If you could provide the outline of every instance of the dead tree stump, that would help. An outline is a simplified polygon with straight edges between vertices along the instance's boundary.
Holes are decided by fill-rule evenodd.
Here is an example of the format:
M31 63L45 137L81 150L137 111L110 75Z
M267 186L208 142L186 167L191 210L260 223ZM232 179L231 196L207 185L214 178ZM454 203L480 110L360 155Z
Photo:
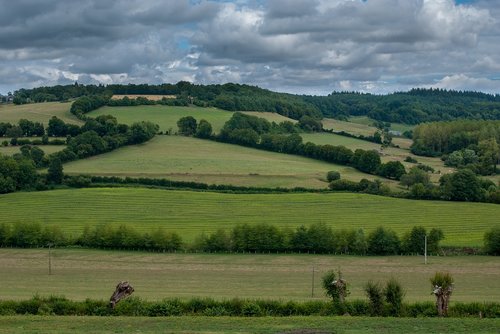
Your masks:
M441 317L446 317L448 314L448 310L449 302L451 295L453 291L453 285L444 288L436 285L434 288L433 293L436 297L436 304L438 315Z
M114 309L116 304L121 300L129 296L134 292L134 288L127 282L121 282L119 283L118 283L115 290L110 299L110 306L113 310Z

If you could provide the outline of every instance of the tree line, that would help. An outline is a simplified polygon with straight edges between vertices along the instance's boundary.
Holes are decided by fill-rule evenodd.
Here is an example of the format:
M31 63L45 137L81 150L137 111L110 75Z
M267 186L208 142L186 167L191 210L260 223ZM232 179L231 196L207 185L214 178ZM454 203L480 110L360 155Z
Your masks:
M54 116L50 120L46 132L39 141L43 143L49 143L48 136L67 137L62 143L68 145L62 150L48 155L41 149L14 137L10 143L16 145L23 143L19 152L11 156L0 155L0 193L7 193L22 190L28 190L32 189L45 190L49 184L60 184L63 178L62 169L62 163L111 151L122 146L138 144L146 141L155 136L158 130L158 126L150 122L139 122L131 125L119 124L113 116L104 115L93 119L89 117L81 127L72 124L68 124ZM48 175L39 175L35 168L49 167ZM30 122L19 122L23 124ZM52 143L56 142L55 138Z
M0 225L0 247L43 247L50 243L55 246L81 246L91 248L99 248L159 251L184 251L213 253L214 252L234 252L283 253L287 252L302 253L369 255L424 254L424 238L427 237L429 254L437 254L439 250L439 243L445 237L440 229L433 229L428 232L424 227L415 227L400 238L393 230L380 227L366 235L363 229L354 229L334 230L325 224L317 223L306 226L302 225L294 229L278 227L264 223L252 225L245 224L236 226L229 230L219 229L210 234L201 233L192 243L187 243L176 233L157 228L151 232L141 233L132 227L125 225L114 226L110 224L97 226L93 228L86 226L78 237L68 238L58 226L42 226L39 222L10 224L4 223Z
M451 91L440 89L417 89L385 95L376 95L351 92L333 92L327 96L308 96L274 92L254 86L231 83L208 85L198 85L182 81L175 84L150 85L146 84L110 85L83 85L76 83L72 85L21 89L14 93L14 104L51 101L65 101L83 96L99 95L106 96L117 94L175 95L177 102L154 102L158 103L188 103L203 107L216 107L231 111L261 111L274 112L297 120L306 115L318 119L329 117L345 120L351 116L367 116L379 121L412 124L437 121L447 121L457 119L469 119L500 120L500 96L476 92ZM153 103L144 99L134 103ZM113 106L121 102L107 101ZM129 100L121 103L133 103Z
M374 255L424 254L426 237L428 254L438 254L441 250L440 242L444 239L444 232L438 228L426 229L420 226L415 226L399 237L392 229L379 227L367 234L363 229L347 229L335 230L323 223L315 223L307 226L303 225L293 228L280 228L266 223L238 225L229 230L219 229L211 233L201 233L191 242L186 242L177 233L158 228L148 232L140 232L131 226L106 224L93 227L86 226L80 235L67 237L57 225L42 225L36 222L26 223L21 222L13 224L5 223L0 224L0 247L19 247L23 248L44 247L49 244L60 247L71 246L80 246L89 248L112 249L141 250L160 252L170 252L181 251L215 253L241 252L252 253L296 253ZM500 255L500 228L492 228L485 233L483 252L487 254Z
M497 173L497 166L500 162L500 121L459 120L451 122L437 122L422 124L416 127L413 132L413 138L414 142L411 148L412 152L419 155L434 156L441 156L447 166L470 169L481 175L488 175Z

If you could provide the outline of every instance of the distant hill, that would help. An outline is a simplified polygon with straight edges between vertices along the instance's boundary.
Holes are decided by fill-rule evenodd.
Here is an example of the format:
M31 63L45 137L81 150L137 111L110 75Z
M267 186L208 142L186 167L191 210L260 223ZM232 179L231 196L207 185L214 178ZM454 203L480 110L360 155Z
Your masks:
M316 118L328 117L339 119L346 119L352 116L367 116L376 120L409 124L418 124L423 122L464 119L500 120L500 96L476 92L451 91L439 89L414 89L407 92L399 92L386 95L376 95L353 92L334 92L326 96L309 96L274 92L254 86L230 83L219 85L197 85L186 82L178 82L177 84L145 85L83 85L77 84L64 86L42 87L31 89L21 89L15 92L14 103L19 104L35 102L63 101L86 95L103 95L109 98L115 94L127 95L136 94L177 96L169 101L150 101L145 99L133 102L141 104L170 103L176 105L188 105L192 104L203 107L215 107L230 111L259 111L274 112L297 120L306 115ZM128 99L122 103L130 103ZM113 105L119 103L114 100Z

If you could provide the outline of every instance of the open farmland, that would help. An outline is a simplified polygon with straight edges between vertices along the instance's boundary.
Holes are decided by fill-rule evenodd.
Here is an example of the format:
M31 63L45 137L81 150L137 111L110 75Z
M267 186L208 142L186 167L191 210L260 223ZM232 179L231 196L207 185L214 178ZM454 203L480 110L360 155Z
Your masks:
M0 249L0 267L6 269L0 272L0 281L9 289L2 289L0 295L2 299L27 299L36 294L45 295L63 295L72 300L99 299L107 298L117 281L129 280L136 289L135 296L149 300L161 300L165 298L180 298L207 297L215 299L247 298L252 299L310 300L327 299L321 286L321 278L326 271L340 268L350 285L349 299L365 299L363 285L370 280L385 282L392 277L397 277L406 291L405 300L410 301L432 301L429 278L437 271L449 271L455 279L456 288L451 302L469 302L498 301L500 297L500 262L496 257L478 256L430 257L427 266L423 262L423 257L412 256L370 257L349 256L265 254L177 254L64 249L54 249L52 253L52 275L48 276L47 249ZM315 271L315 295L311 298L313 266ZM469 282L475 282L474 286L470 286Z
M117 118L120 123L131 124L135 122L146 121L150 121L160 126L160 131L168 131L177 132L177 122L181 117L191 116L199 120L204 119L211 123L214 131L218 132L224 124L231 117L232 112L222 110L214 108L184 107L180 107L156 105L150 106L103 107L89 113L88 116L92 117L96 117L100 115L111 115Z
M112 115L116 117L120 123L130 124L141 121L150 121L159 125L161 131L170 131L177 132L177 121L182 117L191 116L198 120L204 119L211 123L215 133L218 133L223 126L225 122L231 118L233 112L223 110L215 108L184 107L154 105L152 106L108 107L103 107L88 114L91 117L96 117L100 115ZM247 114L268 119L270 121L280 122L286 120L294 121L293 120L275 113L263 112L243 112Z
M0 104L0 122L9 122L13 124L18 122L21 119L27 119L34 122L41 122L46 126L51 118L55 116L67 123L78 124L83 124L78 119L69 112L72 103L48 102L46 103L39 103L19 105L9 104Z
M38 145L35 147L37 147L41 149L46 153L44 154L49 154L63 150L66 146L64 145ZM5 146L0 146L0 154L7 155L13 155L16 153L21 153L21 151L20 150L21 146L11 146L3 147Z
M267 223L283 228L295 228L303 224L324 223L334 229L353 228L363 228L368 233L380 225L394 230L401 235L417 225L429 228L441 228L445 235L442 245L465 246L482 246L484 232L494 226L500 226L500 206L494 204L411 200L361 194L339 193L247 194L233 194L204 192L159 190L139 188L91 188L5 194L0 202L0 223L38 222L44 225L58 225L66 234L79 235L86 225L91 227L104 224L127 224L142 232L151 231L158 227L177 232L187 241L191 241L202 232L211 233L219 228L230 229L236 225L246 223L250 224Z
M162 333L183 334L187 333L210 334L244 334L309 333L314 329L319 333L379 334L383 330L383 334L413 333L417 334L440 333L465 333L469 334L488 333L496 333L500 323L500 319L454 318L380 318L358 317L273 317L251 318L223 317L159 317L155 318L135 317L88 317L60 316L56 317L26 316L7 316L2 318L2 325L0 333L16 334L21 333L71 333L75 334L100 333Z
M363 178L374 179L374 176L363 173L353 168L315 160L303 157L271 152L222 143L180 136L157 136L145 144L125 147L109 153L69 163L64 166L65 173L76 174L108 175L138 177L166 178L184 181L194 181L212 184L229 184L247 186L274 187L291 187L326 188L327 184L325 180L326 173L331 170L338 170L344 178L357 181Z
M425 157L412 154L409 150L395 147L387 147L382 149L380 144L345 136L329 133L302 133L303 141L323 145L328 144L337 146L342 145L354 151L357 149L370 150L375 150L380 153L382 162L395 161L400 161L405 167L407 170L416 165L404 161L406 157L410 156L417 160L420 163L430 166L435 169L436 173L430 174L432 182L438 182L441 175L440 173L445 174L454 171L454 168L446 167L441 159L437 157Z

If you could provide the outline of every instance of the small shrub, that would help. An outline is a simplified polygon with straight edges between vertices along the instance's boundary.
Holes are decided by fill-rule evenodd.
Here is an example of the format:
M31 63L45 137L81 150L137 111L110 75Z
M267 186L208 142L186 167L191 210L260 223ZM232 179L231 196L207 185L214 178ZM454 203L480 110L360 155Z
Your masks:
M339 270L337 278L334 271L329 271L322 277L322 285L325 290L326 295L332 299L334 303L344 303L345 299L349 292L347 288L347 282L342 278L342 274Z
M203 311L203 315L206 316L212 316L210 317L219 316L224 316L228 315L228 313L223 306L215 306L215 307L211 307L207 308Z
M242 310L242 315L248 317L262 316L262 311L260 307L257 303L253 302L247 302L243 305Z
M372 281L369 281L364 288L366 294L369 300L370 310L370 315L375 316L381 316L383 313L384 304L383 301L384 292L382 287L380 283L376 283Z
M384 290L385 299L387 303L387 310L389 315L394 316L399 316L402 314L403 302L403 298L405 293L401 285L396 279L393 278L388 281Z
M330 182L337 180L339 180L341 177L340 173L337 171L329 171L327 174L327 181Z
M485 233L484 238L484 244L485 252L492 255L500 255L500 228L498 227L494 227Z

